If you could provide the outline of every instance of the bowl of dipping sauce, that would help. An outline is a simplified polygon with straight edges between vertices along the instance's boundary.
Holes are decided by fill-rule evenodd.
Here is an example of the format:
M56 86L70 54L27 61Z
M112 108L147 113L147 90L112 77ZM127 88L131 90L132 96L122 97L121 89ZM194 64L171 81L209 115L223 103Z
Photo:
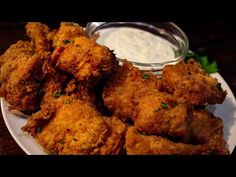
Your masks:
M175 64L181 60L183 60L184 56L187 51L189 47L189 43L188 39L186 35L178 26L173 23L169 22L158 22L150 24L151 23L137 22L89 22L86 26L86 34L91 38L95 40L98 44L106 46L115 53L117 58L121 63L125 58L135 66L142 70L149 71L161 71L164 66L168 64Z

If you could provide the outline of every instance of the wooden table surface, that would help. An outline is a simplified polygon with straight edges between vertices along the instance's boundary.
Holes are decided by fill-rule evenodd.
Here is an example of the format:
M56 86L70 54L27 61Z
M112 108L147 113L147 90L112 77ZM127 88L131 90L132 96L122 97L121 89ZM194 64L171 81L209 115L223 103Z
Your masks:
M236 32L236 22L225 22L221 21L213 22L206 21L208 22L174 22L179 26L185 31L189 39L190 43L190 49L198 53L206 54L211 58L217 61L219 68L219 72L231 88L232 92L236 95ZM27 39L24 28L25 23L21 22L7 22L1 23L0 21L0 55L12 44L21 39ZM3 120L1 112L0 114L0 154L5 155L23 155L25 154L17 144L12 137L9 132ZM53 26L59 25L55 23L54 23L48 25Z

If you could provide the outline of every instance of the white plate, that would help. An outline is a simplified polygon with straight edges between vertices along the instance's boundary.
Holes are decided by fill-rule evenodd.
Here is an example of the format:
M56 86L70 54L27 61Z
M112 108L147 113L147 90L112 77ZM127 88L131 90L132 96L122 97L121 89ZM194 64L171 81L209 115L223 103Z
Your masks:
M223 104L219 105L208 106L208 109L216 116L218 116L222 118L224 123L224 137L227 143L227 145L230 151L231 154L236 144L236 101L234 96L231 90L220 74L216 73L211 75L216 78L217 78L219 82L221 82L223 90L227 90L227 96ZM46 155L46 153L44 152L42 147L29 135L21 130L21 126L22 127L26 124L27 120L26 118L22 118L15 115L8 111L8 104L1 97L1 108L4 120L7 127L12 136L18 144L27 154L32 155Z

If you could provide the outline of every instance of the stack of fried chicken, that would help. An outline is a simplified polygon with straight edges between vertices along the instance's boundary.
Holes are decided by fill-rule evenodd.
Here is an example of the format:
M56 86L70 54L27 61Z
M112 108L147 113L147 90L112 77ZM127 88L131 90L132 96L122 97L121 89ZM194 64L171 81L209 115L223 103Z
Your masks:
M47 25L37 22L28 22L26 26L26 32L30 39L26 41L19 41L11 46L0 58L0 95L10 104L9 110L17 110L29 116L28 123L21 129L32 135L48 154L126 154L130 155L141 154L156 154L160 155L175 154L183 155L204 154L229 154L223 135L223 123L221 118L216 117L205 108L209 104L223 103L227 93L221 87L220 83L203 70L200 64L191 58L187 63L182 61L174 65L165 65L160 78L150 72L141 71L125 60L120 66L113 52L106 47L98 44L87 36L83 27L75 23L65 22L61 23L59 29L51 30Z

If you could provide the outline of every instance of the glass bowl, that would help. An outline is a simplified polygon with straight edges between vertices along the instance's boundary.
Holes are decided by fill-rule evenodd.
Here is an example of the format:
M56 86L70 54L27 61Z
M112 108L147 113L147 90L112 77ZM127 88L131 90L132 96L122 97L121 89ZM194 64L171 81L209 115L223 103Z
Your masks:
M168 44L173 50L172 52L173 52L172 56L165 59L165 61L150 61L150 59L147 63L143 57L141 61L139 60L132 59L125 56L126 57L120 58L122 57L117 57L117 59L121 62L125 59L126 59L131 62L135 66L142 70L149 71L161 71L164 66L168 64L175 64L181 60L183 60L185 54L188 50L189 46L189 42L187 37L186 35L178 26L171 22L157 22L153 23L135 22L89 22L86 26L86 34L91 38L96 40L106 34L102 31L106 31L105 30L117 29L121 27L129 27L138 29L143 30L152 34L159 38L164 39ZM115 49L114 53L117 54ZM114 50L108 46L111 50Z

